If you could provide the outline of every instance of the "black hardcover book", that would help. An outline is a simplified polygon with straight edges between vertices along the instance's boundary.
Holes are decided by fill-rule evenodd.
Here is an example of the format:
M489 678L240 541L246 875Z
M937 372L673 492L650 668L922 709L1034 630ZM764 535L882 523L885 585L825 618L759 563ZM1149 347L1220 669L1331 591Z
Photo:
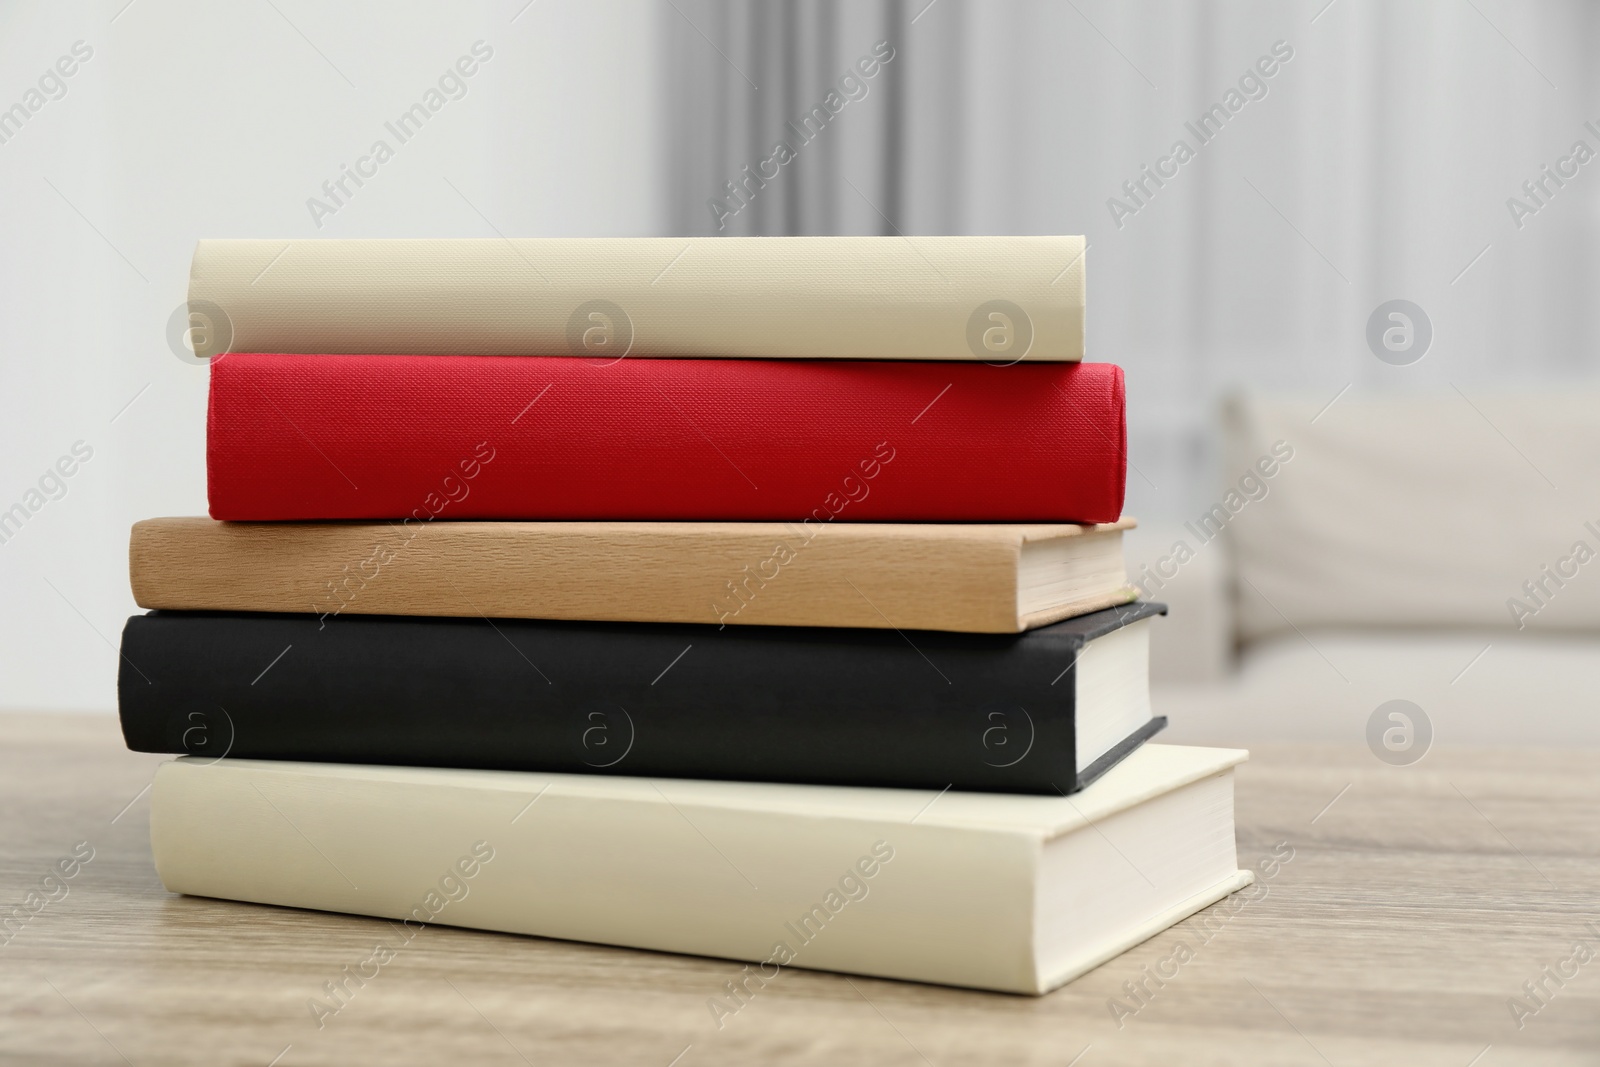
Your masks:
M130 749L200 756L437 766L1057 794L1080 790L1166 724L1149 711L1147 620L1166 608L1137 602L1018 634L366 616L322 620L313 615L157 611L130 618L123 633L118 695L123 732Z

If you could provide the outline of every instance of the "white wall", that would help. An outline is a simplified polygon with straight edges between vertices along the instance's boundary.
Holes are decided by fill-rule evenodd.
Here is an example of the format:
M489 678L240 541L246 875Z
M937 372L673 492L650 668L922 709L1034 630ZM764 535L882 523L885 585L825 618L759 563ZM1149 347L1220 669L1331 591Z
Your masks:
M650 111L656 65L654 5L513 0L442 5L318 4L303 0L218 4L173 0L114 0L96 5L8 4L0 8L0 108L17 102L55 60L82 39L94 54L0 151L0 510L21 501L48 467L80 440L94 453L0 550L0 708L111 710L115 705L116 645L123 620L137 610L127 590L127 527L139 517L205 513L204 438L206 371L176 358L165 339L169 316L183 302L192 247L199 236L391 236L649 233L659 219L659 128ZM495 50L466 88L318 229L305 201L383 135L382 123L406 108L479 39Z

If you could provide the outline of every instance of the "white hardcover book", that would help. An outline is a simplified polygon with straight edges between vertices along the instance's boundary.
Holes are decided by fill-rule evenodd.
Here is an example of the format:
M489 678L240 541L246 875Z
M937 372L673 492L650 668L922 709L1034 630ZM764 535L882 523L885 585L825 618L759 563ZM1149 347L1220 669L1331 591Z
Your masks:
M1057 987L1251 882L1237 866L1233 819L1233 768L1248 757L1243 751L1147 744L1080 794L1058 797L284 762L180 758L158 768L152 796L152 846L160 878L171 892L397 919L409 928L432 923L749 961L740 984L751 993L792 966L1032 994Z
M227 352L579 356L600 359L636 357L978 360L1007 364L1022 360L1075 361L1084 357L1085 239L1079 236L828 237L301 240L203 240L193 256L189 290L191 335L201 356Z

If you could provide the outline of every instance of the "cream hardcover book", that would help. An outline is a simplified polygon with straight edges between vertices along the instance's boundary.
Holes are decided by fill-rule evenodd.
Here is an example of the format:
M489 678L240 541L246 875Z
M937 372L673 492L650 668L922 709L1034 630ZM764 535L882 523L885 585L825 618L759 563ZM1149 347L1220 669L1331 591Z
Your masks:
M205 356L220 352L579 356L602 359L632 357L977 360L1001 363L1080 360L1084 356L1085 242L1081 236L921 236L913 237L804 237L319 240L203 240L192 260L188 306Z
M172 892L385 918L414 927L433 923L745 961L762 982L776 981L791 966L1029 994L1046 993L1249 883L1251 875L1237 867L1233 815L1233 768L1247 757L1243 751L1147 744L1080 794L1059 797L234 760L177 759L158 768L152 796L151 840L159 877Z

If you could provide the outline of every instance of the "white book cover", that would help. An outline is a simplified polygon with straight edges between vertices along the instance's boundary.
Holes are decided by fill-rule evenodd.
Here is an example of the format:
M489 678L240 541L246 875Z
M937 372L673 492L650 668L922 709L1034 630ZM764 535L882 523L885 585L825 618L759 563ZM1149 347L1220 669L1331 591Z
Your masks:
M1000 363L1079 360L1084 356L1085 240L1082 236L1014 236L416 239L364 240L202 240L193 257L189 290L191 321L208 339L200 354L245 352L580 356L598 359L637 357L976 360Z
M158 768L152 796L152 846L161 881L172 892L387 918L412 927L433 923L748 961L749 982L764 982L793 966L1030 994L1047 992L1249 883L1251 875L1236 866L1232 769L1248 757L1243 751L1147 744L1083 792L1061 797L262 761L179 758Z

